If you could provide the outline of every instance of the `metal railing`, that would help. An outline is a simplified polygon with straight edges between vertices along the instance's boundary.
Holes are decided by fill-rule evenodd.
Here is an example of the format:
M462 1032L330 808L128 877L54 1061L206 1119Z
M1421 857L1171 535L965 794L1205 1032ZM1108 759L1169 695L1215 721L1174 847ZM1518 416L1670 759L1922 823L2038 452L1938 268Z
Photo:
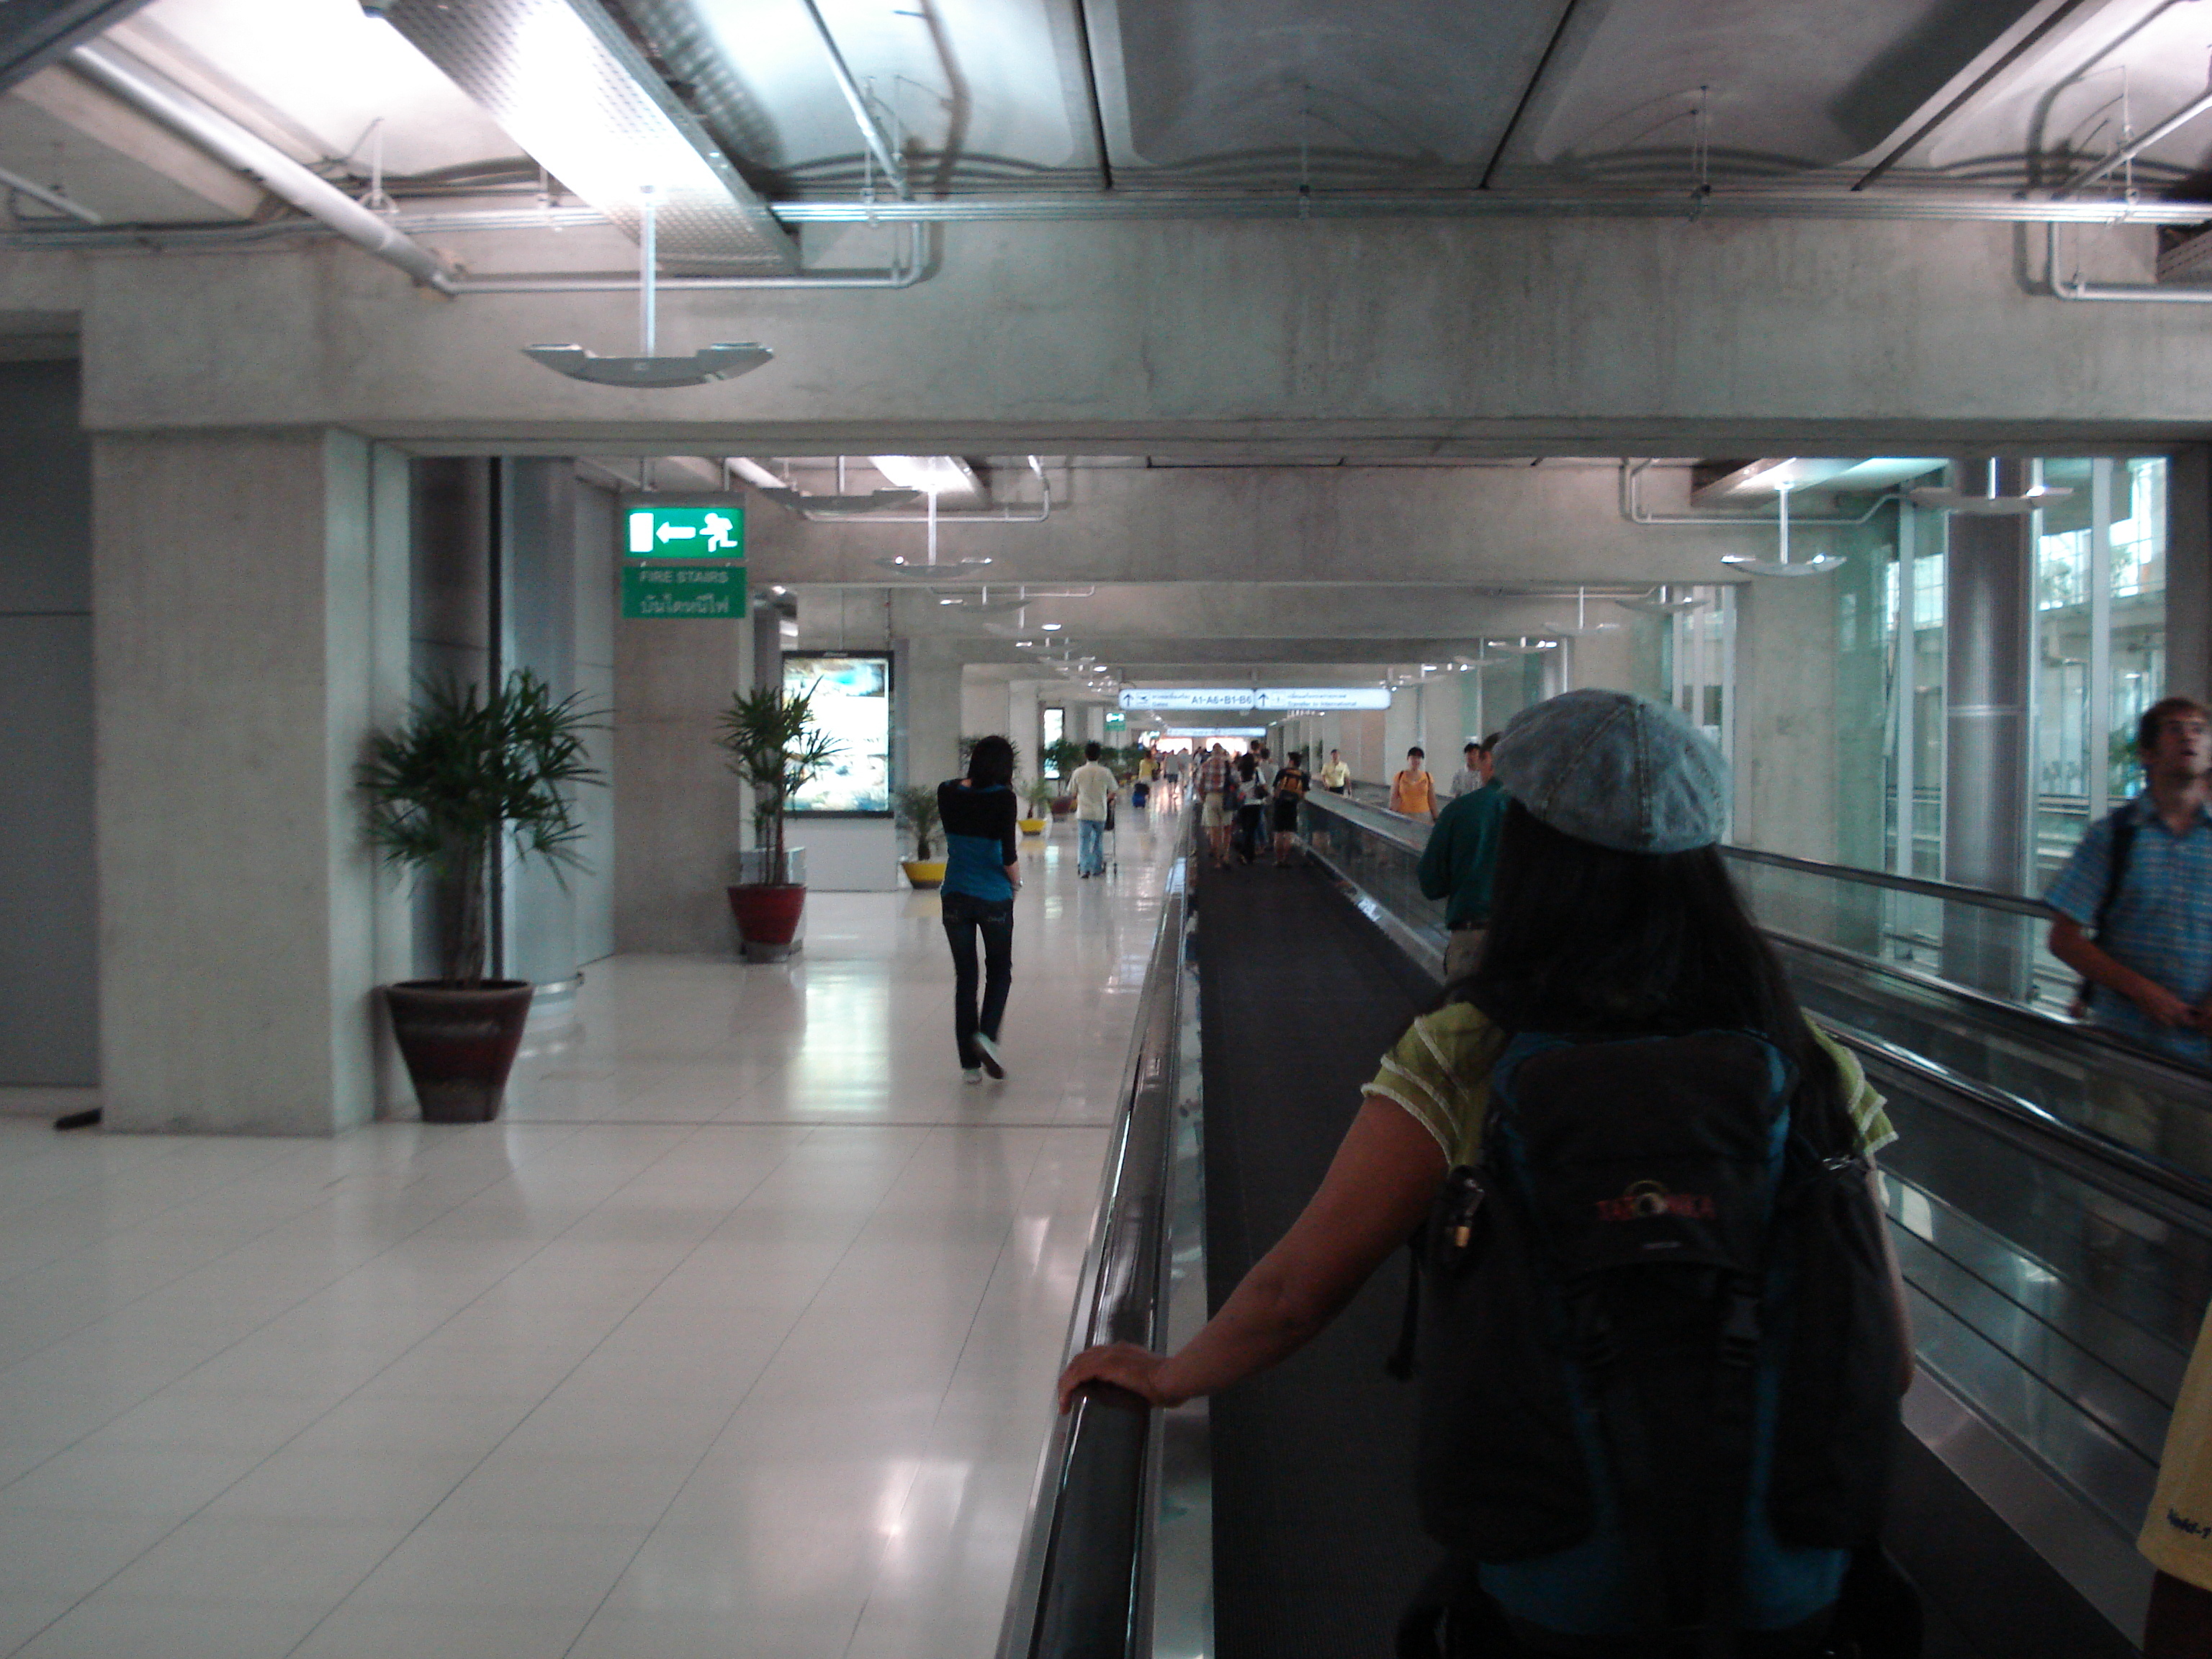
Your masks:
M1139 1397L1119 1389L1094 1384L1080 1391L1070 1412L1056 1419L1045 1453L1001 1632L999 1659L1131 1659L1151 1653L1153 1500L1161 1478L1155 1414ZM1170 1198L1176 1106L1179 1097L1185 893L1179 871L1169 884L1140 999L1128 1071L1063 1362L1088 1346L1117 1340L1158 1347L1164 1328L1167 1266L1164 1243Z

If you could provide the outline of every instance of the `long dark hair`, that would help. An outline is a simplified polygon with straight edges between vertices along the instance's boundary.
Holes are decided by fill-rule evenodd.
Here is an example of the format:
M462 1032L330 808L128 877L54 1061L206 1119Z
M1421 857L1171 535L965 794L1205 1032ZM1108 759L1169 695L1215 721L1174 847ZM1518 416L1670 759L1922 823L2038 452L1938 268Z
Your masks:
M984 787L1011 785L1015 762L1012 744L1005 736L992 735L981 738L975 742L970 755L968 773L971 783Z
M1737 1028L1763 1034L1796 1063L1815 1112L1832 1133L1849 1133L1836 1066L1811 1035L1784 969L1750 917L1717 851L1711 847L1668 855L1619 852L1577 839L1544 824L1515 801L1509 805L1501 834L1488 928L1476 968L1447 989L1447 1000L1469 1001L1504 1029L1608 1036Z

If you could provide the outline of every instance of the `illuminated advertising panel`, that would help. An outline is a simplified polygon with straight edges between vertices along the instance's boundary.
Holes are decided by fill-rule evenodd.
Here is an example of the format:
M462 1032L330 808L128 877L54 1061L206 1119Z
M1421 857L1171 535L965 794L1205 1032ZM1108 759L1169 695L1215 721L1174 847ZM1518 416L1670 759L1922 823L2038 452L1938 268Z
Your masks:
M815 726L839 745L827 766L788 801L788 811L802 813L889 813L890 804L891 662L888 654L786 653L782 662L785 696L811 692Z

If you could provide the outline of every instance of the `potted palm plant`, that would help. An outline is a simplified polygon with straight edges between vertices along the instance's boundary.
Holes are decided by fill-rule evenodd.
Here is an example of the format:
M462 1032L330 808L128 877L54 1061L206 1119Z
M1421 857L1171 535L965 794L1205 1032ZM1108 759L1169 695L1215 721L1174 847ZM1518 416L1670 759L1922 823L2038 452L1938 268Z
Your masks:
M1047 829L1055 794L1053 786L1041 778L1030 780L1022 788L1022 794L1030 808L1031 817L1018 820L1018 830L1024 835L1042 835Z
M915 858L902 861L902 867L911 885L919 890L939 889L945 877L945 860L933 858L934 838L941 821L936 787L914 784L898 791L895 799L897 818L914 836Z
M747 955L757 959L778 959L788 954L803 911L805 886L792 878L786 836L787 801L824 769L842 745L814 726L811 690L788 694L777 686L737 693L721 718L717 744L729 752L729 767L754 790L755 839L759 858L758 878L728 887L727 896Z
M503 841L511 838L519 859L543 858L557 869L580 863L573 846L584 832L573 811L573 787L605 781L587 761L583 733L599 724L574 696L556 702L545 684L526 669L489 691L451 679L424 684L413 713L398 731L374 736L357 781L368 799L368 836L387 860L434 882L440 978L383 987L395 1036L427 1122L480 1122L496 1117L528 1014L533 988L526 981L486 978L488 878Z

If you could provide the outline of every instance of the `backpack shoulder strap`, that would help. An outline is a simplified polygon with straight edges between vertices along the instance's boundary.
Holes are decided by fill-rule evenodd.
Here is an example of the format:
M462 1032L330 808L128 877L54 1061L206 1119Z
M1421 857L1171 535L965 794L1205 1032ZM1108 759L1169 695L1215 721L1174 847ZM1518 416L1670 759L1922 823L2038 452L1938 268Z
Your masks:
M2112 814L2112 835L2109 853L2107 876L2094 917L2093 938L2101 939L2109 926L2112 914L2124 884L2139 824L2136 811L2132 802Z

